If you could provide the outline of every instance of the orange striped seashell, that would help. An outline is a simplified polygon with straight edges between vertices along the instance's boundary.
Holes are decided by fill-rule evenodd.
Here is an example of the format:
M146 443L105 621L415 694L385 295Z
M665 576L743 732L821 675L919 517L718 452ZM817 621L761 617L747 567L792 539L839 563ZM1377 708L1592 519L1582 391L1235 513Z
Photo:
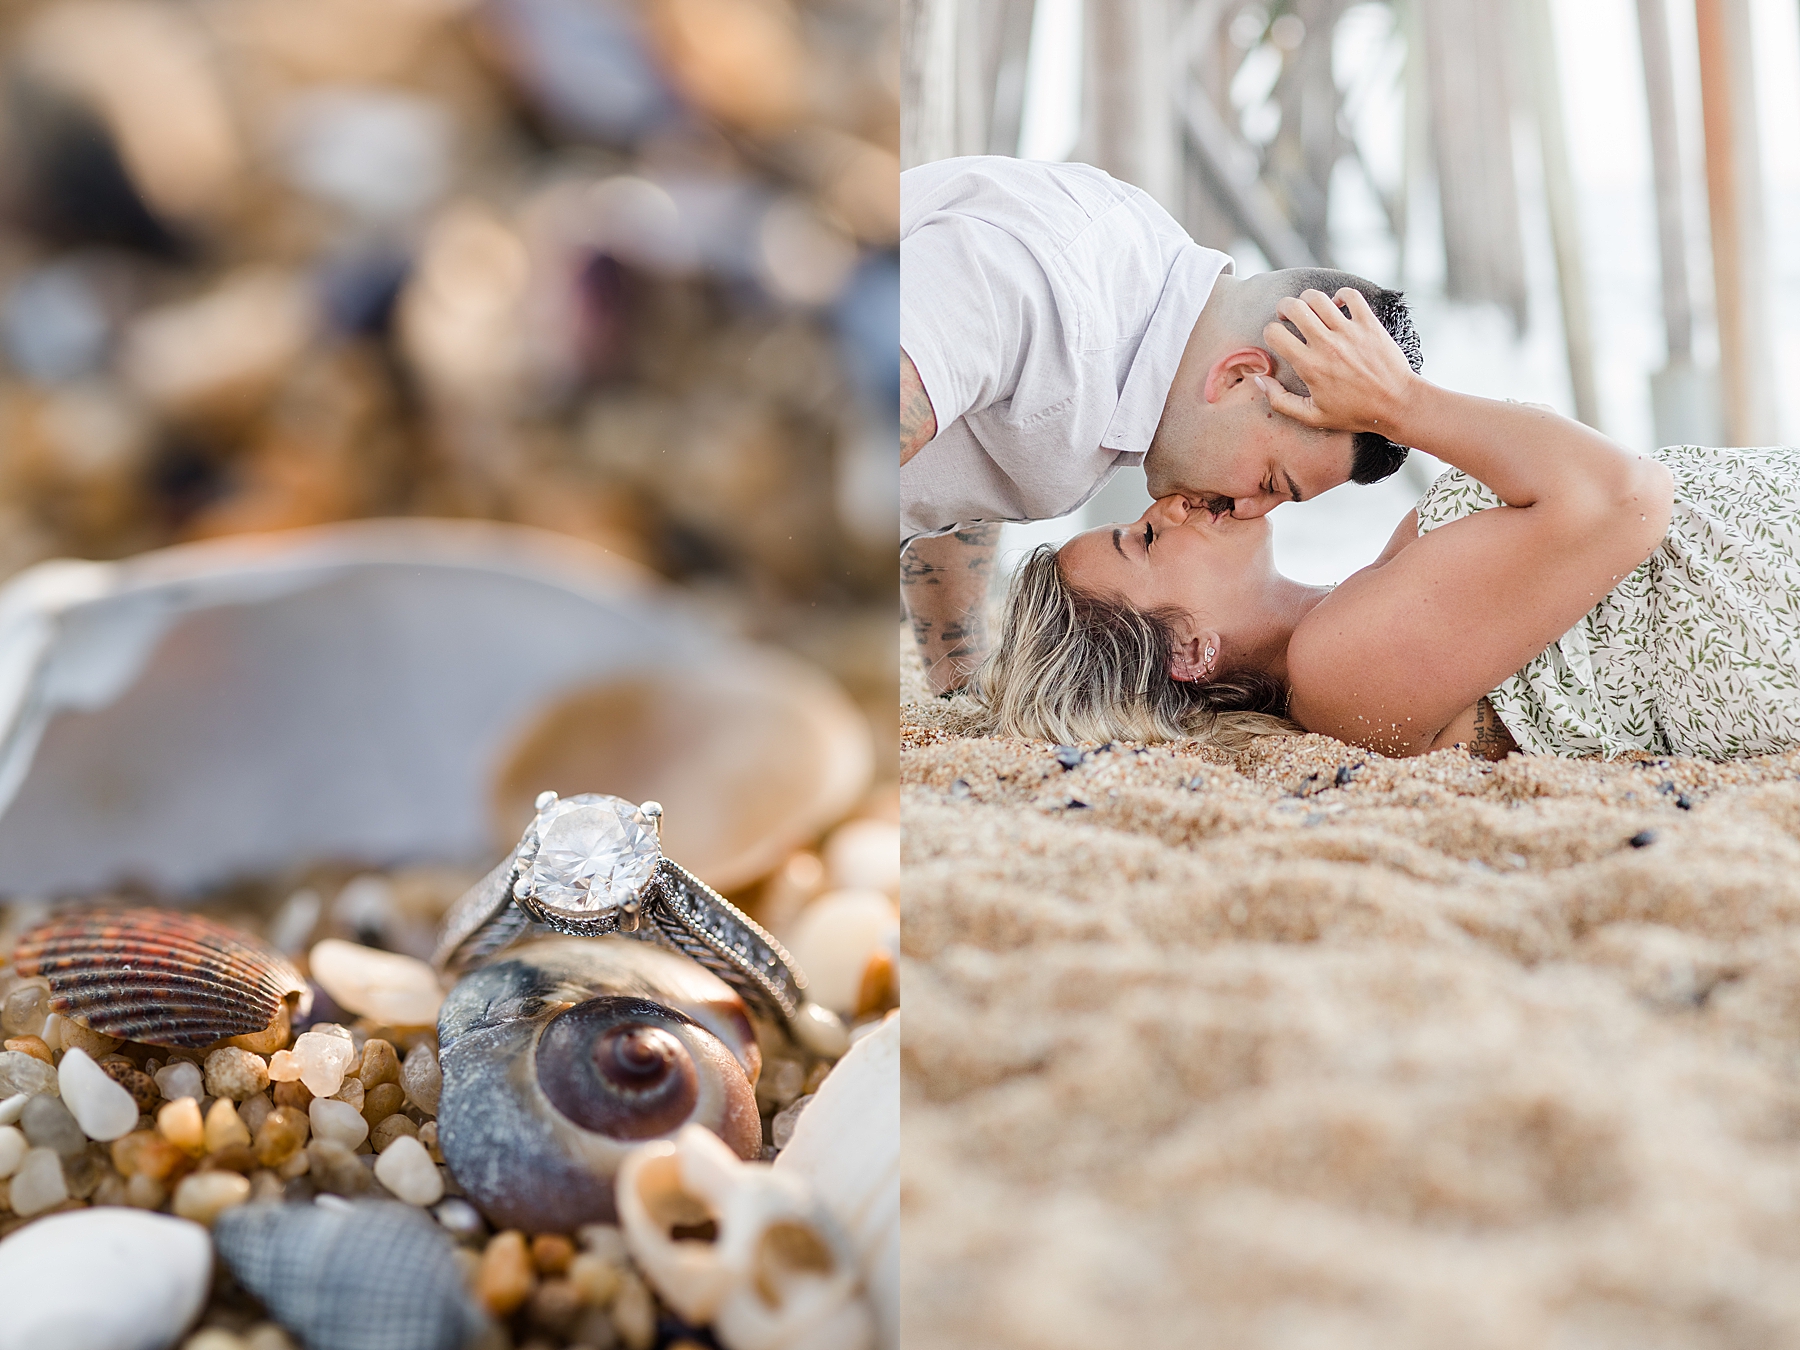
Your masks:
M227 1037L261 1032L273 1023L284 999L295 999L294 1011L302 1016L311 1004L310 990L294 966L273 950L244 933L197 916L152 908L121 911L72 913L55 918L23 935L13 961L20 975L42 977L50 983L52 1009L94 1029L129 1041L197 1049Z

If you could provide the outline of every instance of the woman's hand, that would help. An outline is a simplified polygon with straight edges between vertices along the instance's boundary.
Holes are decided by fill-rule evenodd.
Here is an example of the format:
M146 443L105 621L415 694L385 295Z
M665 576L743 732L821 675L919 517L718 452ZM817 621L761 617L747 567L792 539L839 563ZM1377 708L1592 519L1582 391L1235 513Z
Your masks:
M1315 289L1277 302L1277 314L1294 326L1272 321L1264 330L1265 345L1292 368L1311 393L1308 397L1297 396L1271 377L1256 378L1274 410L1308 426L1334 430L1377 432L1404 443L1396 429L1418 378L1359 290L1345 287L1332 298Z

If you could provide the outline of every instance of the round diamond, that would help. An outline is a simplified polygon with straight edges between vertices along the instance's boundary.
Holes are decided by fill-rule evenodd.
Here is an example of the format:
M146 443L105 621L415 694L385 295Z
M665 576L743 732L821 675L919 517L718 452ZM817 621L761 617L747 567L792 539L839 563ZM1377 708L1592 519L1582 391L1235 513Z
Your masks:
M535 903L568 917L591 917L612 911L637 895L649 881L661 856L655 829L636 805L617 797L585 794L559 800L537 817L538 846L530 870L530 894Z

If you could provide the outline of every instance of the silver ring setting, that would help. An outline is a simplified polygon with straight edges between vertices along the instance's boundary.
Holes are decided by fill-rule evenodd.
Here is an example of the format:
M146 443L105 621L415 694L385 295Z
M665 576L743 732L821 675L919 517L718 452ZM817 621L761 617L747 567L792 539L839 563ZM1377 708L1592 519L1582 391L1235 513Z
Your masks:
M433 964L459 974L537 928L575 936L629 935L676 948L721 977L752 1005L779 1018L802 1047L832 1057L847 1049L848 1035L840 1018L806 997L806 976L778 941L705 883L661 853L661 806L596 793L563 798L546 791L536 799L537 813L510 856L468 891L447 913Z

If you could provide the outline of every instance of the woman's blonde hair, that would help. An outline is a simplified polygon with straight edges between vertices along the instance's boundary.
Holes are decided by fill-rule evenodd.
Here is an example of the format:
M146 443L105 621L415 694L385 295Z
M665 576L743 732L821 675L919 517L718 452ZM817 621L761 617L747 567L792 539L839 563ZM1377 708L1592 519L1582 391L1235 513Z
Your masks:
M1231 750L1262 734L1291 734L1300 729L1285 717L1288 692L1284 683L1261 671L1246 671L1201 682L1178 681L1169 673L1179 615L1169 610L1143 611L1124 601L1085 593L1070 585L1061 572L1055 546L1040 545L1016 573L1009 588L999 643L975 678L974 693L986 712L986 732L1062 742L1201 739Z

